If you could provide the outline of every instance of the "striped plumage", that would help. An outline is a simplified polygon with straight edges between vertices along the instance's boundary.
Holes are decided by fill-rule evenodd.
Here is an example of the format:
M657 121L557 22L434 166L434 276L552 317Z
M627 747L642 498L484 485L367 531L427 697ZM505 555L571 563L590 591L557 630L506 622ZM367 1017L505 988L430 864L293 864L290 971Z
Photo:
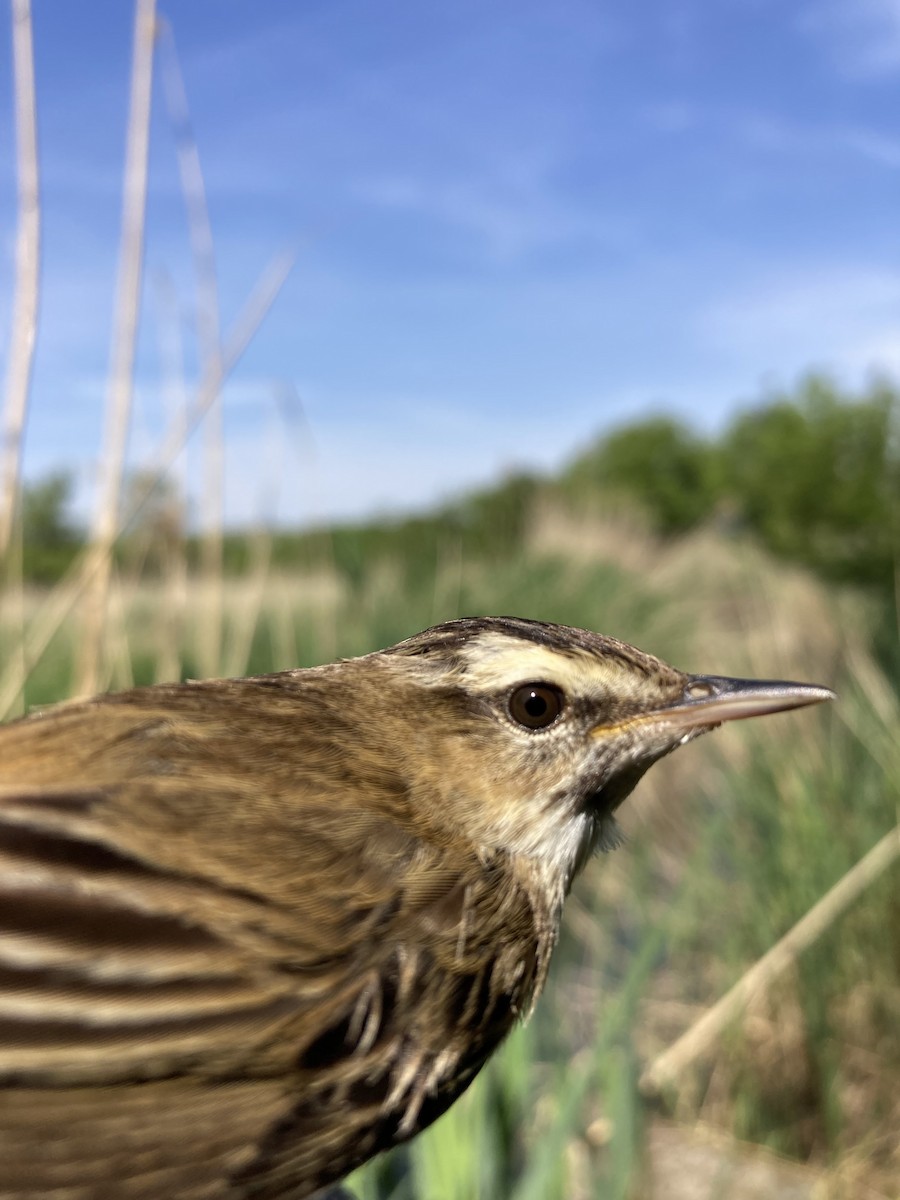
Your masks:
M449 623L375 656L258 678L146 688L44 711L0 729L0 1199L304 1197L432 1121L457 1097L541 990L570 881L596 844L612 841L611 813L650 762L720 719L825 699L824 689L743 690L743 710L718 681L688 676L610 638L529 622L497 618ZM511 689L539 679L565 693L564 714L547 729L521 728L509 714Z

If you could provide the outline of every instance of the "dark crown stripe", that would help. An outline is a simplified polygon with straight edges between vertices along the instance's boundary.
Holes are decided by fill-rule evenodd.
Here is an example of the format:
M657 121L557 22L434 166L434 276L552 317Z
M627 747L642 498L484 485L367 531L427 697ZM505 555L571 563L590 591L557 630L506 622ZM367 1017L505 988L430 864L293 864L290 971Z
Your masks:
M613 638L580 629L513 617L512 616L462 618L435 626L390 648L385 652L415 656L438 652L451 653L485 634L503 634L563 653L577 652L617 659L649 677L663 665L657 659Z

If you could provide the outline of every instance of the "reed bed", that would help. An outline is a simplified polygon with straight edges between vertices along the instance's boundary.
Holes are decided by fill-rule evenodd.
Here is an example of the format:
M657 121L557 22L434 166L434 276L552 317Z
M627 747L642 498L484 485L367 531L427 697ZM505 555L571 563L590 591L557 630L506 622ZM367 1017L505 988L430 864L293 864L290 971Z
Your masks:
M635 556L633 529L606 522L593 533L603 552L578 557L529 546L501 572L488 563L458 563L452 590L436 576L410 590L400 562L375 563L360 585L324 564L304 573L275 573L268 565L265 536L254 540L252 572L221 583L223 634L228 673L244 674L309 664L382 646L434 621L473 612L511 612L600 628L667 656L686 668L816 679L839 688L839 706L724 729L660 766L646 778L621 815L629 843L591 865L573 895L551 982L531 1024L518 1032L465 1098L422 1139L363 1173L359 1189L369 1200L425 1200L434 1196L559 1200L593 1196L649 1197L653 1168L649 1153L661 1114L674 1116L683 1130L714 1129L808 1167L819 1196L895 1196L900 1172L893 1135L900 1119L895 859L890 839L900 799L897 695L867 651L868 609L861 599L832 593L804 573L769 562L755 548L709 533ZM156 679L160 645L171 655L166 578L120 580L108 628L119 685ZM843 907L817 915L814 929L721 1022L647 1088L649 1069L692 1029L882 840L881 859ZM78 624L64 623L27 689L29 704L61 699L70 691ZM203 573L187 580L177 655L186 677L198 673L200 635L213 599ZM0 604L0 639L16 629Z

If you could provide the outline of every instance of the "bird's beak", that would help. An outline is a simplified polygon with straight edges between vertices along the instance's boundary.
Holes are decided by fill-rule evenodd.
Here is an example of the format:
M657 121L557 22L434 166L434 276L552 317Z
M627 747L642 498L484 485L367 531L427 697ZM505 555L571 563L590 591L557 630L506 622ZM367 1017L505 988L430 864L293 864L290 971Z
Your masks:
M834 699L836 695L831 689L821 686L785 681L750 680L706 675L691 675L688 680L681 699L647 716L659 717L685 731L718 724L725 721L741 719L778 712Z

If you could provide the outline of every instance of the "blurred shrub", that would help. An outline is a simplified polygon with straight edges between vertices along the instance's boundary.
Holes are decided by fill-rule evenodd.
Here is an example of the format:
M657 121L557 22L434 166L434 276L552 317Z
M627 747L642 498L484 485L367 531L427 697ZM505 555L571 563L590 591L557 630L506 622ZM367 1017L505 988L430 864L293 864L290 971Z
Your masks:
M735 499L741 518L775 553L805 563L830 576L865 583L892 583L898 540L898 503L900 499L900 450L893 435L899 397L885 385L876 385L858 399L845 396L823 378L810 378L795 397L781 396L759 410L743 413L727 432L722 449L726 492Z
M596 490L628 496L646 510L661 534L677 534L706 519L711 515L720 496L720 454L715 446L691 432L686 426L671 418L659 417L625 427L601 439L591 450L577 458L559 479L563 494L576 499Z
M22 501L23 569L25 577L36 582L49 583L58 580L73 562L82 543L82 533L70 518L69 514L72 492L72 478L67 472L57 472L23 488Z
M520 552L533 501L543 485L535 475L514 474L493 487L477 491L424 514L402 517L387 517L354 524L344 524L300 534L281 532L273 537L271 563L276 569L307 568L325 565L335 568L344 580L356 588L364 587L373 564L387 561L400 568L406 587L431 586L431 581L447 560L460 561L509 559ZM225 538L225 570L238 573L248 565L248 544L245 534Z
M508 562L521 554L538 500L549 498L574 509L639 508L660 536L676 536L704 522L750 532L774 553L814 568L824 576L892 590L900 535L900 443L897 430L898 392L885 383L875 383L861 395L844 394L832 381L813 375L792 393L766 397L761 404L743 411L719 437L704 437L672 417L658 416L613 431L575 458L555 479L517 472L499 483L417 515L379 519L304 532L278 531L271 536L271 566L282 569L328 566L353 586L361 588L375 563L399 564L404 585L416 588L456 561ZM55 475L25 490L25 574L44 583L58 578L73 557L80 535L66 519L71 483L66 475ZM182 521L164 489L144 510L126 540L153 563L153 541L171 543ZM243 531L225 538L224 564L227 574L242 574L250 564L250 541ZM195 566L199 554L196 539L188 539L187 560Z
M824 377L811 376L792 394L778 395L740 414L719 439L704 439L670 418L655 418L620 429L577 458L561 476L560 487L569 499L581 503L627 495L648 514L659 534L674 535L717 515L721 523L751 531L774 553L809 565L827 577L892 588L900 534L900 446L897 429L898 393L885 383L876 383L860 396L846 394Z

